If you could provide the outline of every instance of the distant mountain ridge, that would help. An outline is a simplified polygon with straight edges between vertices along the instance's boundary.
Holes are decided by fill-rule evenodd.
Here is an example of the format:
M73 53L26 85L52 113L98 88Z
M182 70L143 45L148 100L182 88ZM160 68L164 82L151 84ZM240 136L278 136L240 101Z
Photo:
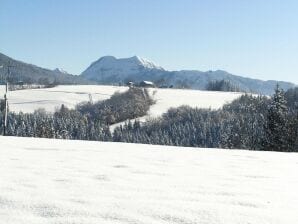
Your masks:
M145 80L153 82L159 86L172 86L175 88L186 88L204 90L209 82L217 80L227 80L241 89L245 91L266 94L272 94L277 82L285 90L297 86L289 82L277 81L273 80L265 81L243 77L231 74L223 70L209 71L205 72L193 70L168 71L152 62L146 59L136 56L128 58L122 58L118 59L112 56L105 56L92 63L80 76L72 75L60 68L52 70L40 67L13 59L1 53L0 54L0 66L4 66L0 70L0 84L6 80L7 72L7 66L11 66L9 78L10 82L18 82L44 84L100 84L113 85L124 84L129 81L138 82Z
M7 67L10 66L10 75L8 78L11 83L22 82L27 83L50 84L54 83L61 84L88 84L92 83L91 81L83 78L84 77L69 74L66 72L58 68L53 70L43 68L30 64L20 61L13 59L1 53L0 54L0 66L4 66L0 70L0 83L5 81L7 76Z
M114 84L125 83L129 81L139 82L143 80L153 81L159 86L168 86L172 85L177 88L187 88L204 90L210 81L221 80L227 80L244 91L266 94L272 94L277 82L284 89L286 90L295 86L293 83L273 80L266 81L234 75L222 70L210 71L205 72L193 70L168 71L150 61L137 56L126 58L122 58L118 59L112 56L104 56L91 64L81 75L83 77L90 80L95 81L101 84Z

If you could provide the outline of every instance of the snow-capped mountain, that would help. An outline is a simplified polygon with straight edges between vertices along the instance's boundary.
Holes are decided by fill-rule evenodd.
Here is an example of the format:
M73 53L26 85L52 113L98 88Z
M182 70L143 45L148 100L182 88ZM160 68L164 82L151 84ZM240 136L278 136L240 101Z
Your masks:
M129 81L138 82L144 80L153 81L158 86L168 86L172 85L176 88L187 88L204 90L210 81L219 80L227 80L244 91L266 94L272 94L277 83L279 83L282 88L286 90L295 86L293 83L285 82L280 82L272 80L268 81L264 81L256 79L247 78L234 75L222 70L210 71L205 72L193 70L173 71L168 71L159 66L155 65L154 63L136 56L129 58L124 58L118 59L112 56L105 56L94 62L81 74L85 78L103 84L112 84L125 83Z
M109 79L108 83L113 82L123 81L131 79L134 80L136 79L135 75L139 76L140 80L142 79L142 75L149 72L152 73L162 71L166 71L161 67L156 65L152 62L148 60L136 56L128 58L120 58L118 59L112 56L104 56L99 59L91 64L82 74L83 77L100 82L105 82Z

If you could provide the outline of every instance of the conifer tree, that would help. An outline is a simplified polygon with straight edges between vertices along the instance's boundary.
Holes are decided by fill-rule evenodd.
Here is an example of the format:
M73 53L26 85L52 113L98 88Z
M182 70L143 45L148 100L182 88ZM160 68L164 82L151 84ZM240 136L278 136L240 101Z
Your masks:
M273 96L271 104L269 105L267 119L267 124L265 128L265 143L264 148L265 150L276 151L288 151L288 145L287 140L288 136L287 121L287 113L288 111L287 107L287 103L285 99L284 92L281 88L277 85L275 92Z

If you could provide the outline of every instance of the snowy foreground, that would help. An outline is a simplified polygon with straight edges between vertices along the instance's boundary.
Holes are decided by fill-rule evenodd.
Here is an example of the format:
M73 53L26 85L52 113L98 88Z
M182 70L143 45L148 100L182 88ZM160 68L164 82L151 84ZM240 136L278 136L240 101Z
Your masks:
M159 223L182 224L226 224L243 223L259 224L268 223L293 224L298 223L298 174L298 153L257 152L236 150L199 149L115 143L38 139L10 137L0 137L0 223L10 224L73 223L96 224L100 223L147 224Z
M63 104L72 109L77 104L84 101L89 101L89 97L91 96L93 101L104 100L109 98L116 92L123 92L127 90L127 87L96 85L63 85L52 88L44 89L21 90L9 92L9 105L11 111L15 111L32 112L37 109L44 108L48 111L54 111L55 109ZM242 93L220 92L216 92L192 90L170 89L148 89L157 103L151 107L147 117L156 117L167 111L171 107L178 107L182 105L188 105L193 107L206 108L210 107L215 109L219 108L224 104L230 102L239 97ZM4 86L0 86L0 91L1 97L4 93Z

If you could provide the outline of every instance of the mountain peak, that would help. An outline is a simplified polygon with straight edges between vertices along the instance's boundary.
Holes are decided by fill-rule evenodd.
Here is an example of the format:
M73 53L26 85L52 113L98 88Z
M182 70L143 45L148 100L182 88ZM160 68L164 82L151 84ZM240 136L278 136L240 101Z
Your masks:
M57 68L53 70L53 71L65 74L70 74L68 72L60 68Z
M123 65L123 66L128 64L131 66L141 66L148 69L160 69L165 70L160 66L159 66L148 60L139 56L136 55L128 58L117 58L113 56L104 56L92 63L90 67L96 65L100 64L106 66L114 65L114 66L118 65L119 66Z
M117 76L124 76L128 74L132 75L135 74L139 74L145 71L163 71L165 70L161 67L156 65L152 62L146 59L142 58L138 56L135 56L127 58L117 58L113 56L104 56L99 59L91 64L82 74L82 75L91 79L97 80L100 76L104 75Z
M151 61L141 57L137 56L134 56L130 58L127 58L127 60L130 60L136 63L137 63L137 64L149 69L156 69L165 70L162 67L157 65Z

